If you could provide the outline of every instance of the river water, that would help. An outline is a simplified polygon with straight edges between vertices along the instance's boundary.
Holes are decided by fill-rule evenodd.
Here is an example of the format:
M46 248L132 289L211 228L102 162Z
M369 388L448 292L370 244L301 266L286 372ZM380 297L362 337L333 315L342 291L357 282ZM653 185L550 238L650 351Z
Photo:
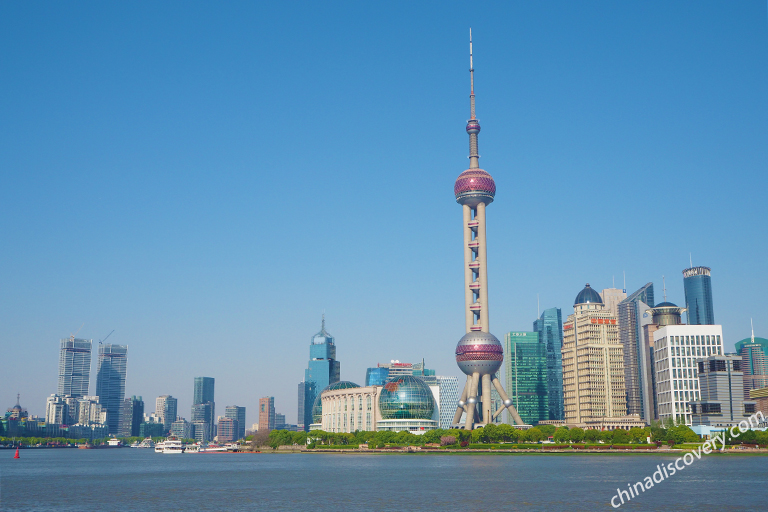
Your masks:
M157 454L152 450L123 448L102 450L46 449L21 449L21 459L14 461L12 450L0 450L0 507L4 510L103 510L118 511L151 510L166 511L187 510L352 511L437 511L614 510L609 503L617 490L653 474L657 465L673 462L677 456L643 455L578 455L302 454ZM768 456L706 456L621 506L620 510L766 510L768 506Z

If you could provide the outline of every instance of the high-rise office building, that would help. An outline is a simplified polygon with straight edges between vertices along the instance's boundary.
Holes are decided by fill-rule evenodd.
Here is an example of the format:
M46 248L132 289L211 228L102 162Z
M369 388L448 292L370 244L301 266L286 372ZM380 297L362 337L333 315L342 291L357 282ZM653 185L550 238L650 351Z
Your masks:
M284 414L276 413L275 412L274 429L276 430L280 430L285 429L286 423Z
M692 418L692 426L704 425L718 427L732 427L743 421L756 412L756 402L744 397L743 387L742 362L741 356L734 354L725 354L701 358L697 361L698 385L700 392L700 398L692 399L689 404Z
M699 400L701 396L699 385L697 359L705 358L714 355L723 355L722 327L718 325L680 325L670 324L653 331L656 374L656 386L658 417L663 423L669 418L692 425L690 402Z
M533 330L539 334L539 342L546 346L547 360L547 387L549 420L563 420L563 392L562 369L562 341L563 337L561 308L551 308L543 311L540 316L533 324Z
M297 424L297 429L300 431L308 431L309 426L304 423L308 418L304 417L307 412L307 407L311 410L311 404L307 406L307 402L312 394L309 384L302 380L298 385L298 391Z
M193 411L195 405L208 404L209 407L205 409L207 412L207 416L194 421L202 421L208 423L210 429L213 430L215 423L215 400L214 393L215 379L210 377L194 377L193 405Z
M264 397L259 399L259 432L268 432L275 429L275 414L274 397Z
M67 418L68 408L63 396L57 394L53 394L48 397L46 401L46 412L45 419L47 424L56 425L61 425L66 423Z
M389 377L389 367L371 367L366 370L365 386L383 386L386 382Z
M115 435L119 433L121 408L125 393L125 385L127 365L127 346L123 345L100 343L99 348L96 391L100 402L107 412L107 425L109 434Z
M469 136L470 167L459 175L454 185L454 196L457 203L461 205L463 214L462 229L463 233L465 318L466 333L458 342L455 351L457 366L468 376L454 415L453 424L457 425L464 417L464 429L472 430L475 424L489 424L499 417L503 409L507 409L515 424L524 424L496 375L503 362L503 349L501 343L489 330L489 315L486 228L486 207L493 202L496 190L495 182L491 175L479 167L478 140L480 125L475 112L474 77L471 35L470 31L470 118L467 122L466 131ZM503 408L494 409L493 391L494 387L503 403Z
M538 332L510 332L506 334L503 346L504 352L505 387L509 393L515 407L523 421L527 424L536 424L540 421L549 420L549 403L547 389L547 352L546 345L540 342Z
M336 352L335 339L325 330L325 320L323 315L321 323L321 330L312 337L310 347L310 359L305 373L303 391L304 410L299 412L299 417L297 423L303 423L307 432L312 421L312 410L316 397L328 386L340 380L340 362L336 360ZM300 384L300 394L302 389Z
M563 328L564 338L562 353L564 396L564 415L566 423L584 423L603 418L616 418L626 416L626 395L624 379L623 351L619 339L617 320L604 305L599 294L587 284L583 290L578 294L574 303L574 313L568 317Z
M618 304L628 297L625 289L608 288L603 290L600 294L606 309L616 318L618 317Z
M191 421L195 426L195 438L203 443L212 440L214 435L213 431L212 412L212 402L204 402L206 403L193 404L191 410Z
M653 404L655 396L648 391L654 372L653 367L650 363L650 352L645 348L643 326L651 322L651 315L646 311L654 306L654 296L653 283L649 282L620 302L616 307L619 330L619 339L622 346L624 361L625 385L627 400L627 414L639 414L641 418L647 421L654 419Z
M97 396L86 396L78 399L77 414L77 420L69 424L77 423L83 425L106 424L107 412L99 402L100 398Z
M177 418L177 399L169 395L162 395L156 398L156 402L155 415L159 418L161 423L162 423L166 433L170 430L172 424Z
M714 325L713 298L711 280L711 268L700 266L690 268L683 270L685 298L687 311L687 319L689 325Z
M741 369L743 373L744 389L744 393L745 399L750 400L750 390L764 388L768 386L768 341L767 339L754 336L754 330L752 330L751 337L740 341L735 344L736 350L741 357Z
M78 339L71 335L70 338L60 339L60 352L58 386L58 395L63 396L71 396L77 398L88 395L91 360L92 340Z
M225 417L237 420L238 424L237 439L243 439L245 435L246 408L237 406L225 406Z
M238 421L235 419L227 417L223 417L218 419L217 438L219 443L230 442L235 441L239 439L238 435L240 426Z
M133 396L123 400L122 405L121 417L120 436L124 437L139 436L140 426L143 420L144 408L144 403L142 397Z
M458 381L458 377L439 376L435 376L438 389L436 403L439 417L438 420L438 428L449 430L451 428L454 412L454 407L459 398Z

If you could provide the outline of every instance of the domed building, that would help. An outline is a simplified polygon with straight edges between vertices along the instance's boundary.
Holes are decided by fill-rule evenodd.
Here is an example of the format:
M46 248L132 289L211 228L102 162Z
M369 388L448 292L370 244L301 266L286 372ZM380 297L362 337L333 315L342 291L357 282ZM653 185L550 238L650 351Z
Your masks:
M322 421L322 395L327 391L341 390L355 388L359 388L360 386L350 381L340 381L329 385L318 394L313 404L312 413L312 425L318 428Z
M405 430L417 433L437 428L437 422L434 418L436 407L436 402L430 387L420 378L406 375L389 379L382 389L379 396L379 409L381 418L377 424L377 430L401 431Z

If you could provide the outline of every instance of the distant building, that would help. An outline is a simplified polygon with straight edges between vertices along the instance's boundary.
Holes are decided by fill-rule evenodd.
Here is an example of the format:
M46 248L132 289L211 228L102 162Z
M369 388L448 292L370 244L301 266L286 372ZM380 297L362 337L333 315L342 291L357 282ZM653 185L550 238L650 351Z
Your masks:
M276 413L275 414L274 426L273 429L277 430L281 430L285 428L286 423L284 414Z
M308 400L310 400L313 393L310 389L310 385L304 381L301 381L298 385L298 394L297 396L298 400L297 415L297 428L301 431L307 431L309 427L303 423L309 419L305 417L309 407L311 417L311 404L307 405Z
M306 431L311 421L313 405L319 393L330 385L340 380L340 362L336 360L336 352L335 339L325 330L325 322L323 314L321 325L321 330L312 337L310 347L310 359L304 376L303 399L299 401L304 403L304 410L299 412L298 423L303 423ZM300 394L302 388L300 384Z
M172 423L169 430L171 436L174 436L180 439L195 439L194 425L186 420L181 418Z
M683 270L685 298L687 311L687 319L689 325L714 325L713 298L711 280L711 268L700 266Z
M543 311L538 319L534 321L533 330L538 333L540 342L546 347L547 359L547 387L549 420L563 420L563 393L562 346L563 338L562 315L560 308L551 308Z
M100 397L96 396L86 396L78 399L77 412L77 418L73 423L82 425L105 424L107 423L107 412L100 402Z
M139 436L140 425L142 423L144 411L144 403L142 397L133 396L133 397L124 399L122 404L121 417L120 436L125 437Z
M25 419L29 416L27 410L20 405L20 396L21 395L17 394L17 401L15 405L7 410L5 417L6 420L20 420Z
M210 377L195 377L194 380L193 405L193 410L196 405L208 404L207 412L207 416L203 418L194 419L191 421L203 421L212 427L215 423L215 402L214 393L215 379Z
M164 427L165 426L161 423L142 422L140 426L139 431L139 436L144 438L149 437L160 437L165 436L167 432Z
M225 417L236 420L238 427L237 435L236 439L243 439L245 436L246 407L232 406L225 406Z
M588 423L599 418L617 418L626 416L626 394L624 381L623 350L619 340L617 320L604 305L599 294L588 285L577 295L574 305L574 314L569 315L563 327L564 337L562 352L565 423L570 424Z
M618 318L618 304L627 298L626 290L613 288L606 288L608 289L603 289L600 295L606 309L616 318Z
M239 439L238 435L239 427L238 421L235 419L224 417L218 419L217 438L219 443L235 441Z
M549 403L547 389L547 346L539 341L539 336L537 332L508 332L504 339L503 348L504 354L505 388L513 402L515 408L525 424L535 425L540 421L549 420Z
M207 422L203 421L192 421L194 435L194 439L200 443L213 441L213 429L211 424Z
M60 340L60 352L58 386L58 396L71 396L77 398L88 395L91 360L92 340L78 339L72 337Z
M757 337L754 336L754 330L751 337L740 341L735 344L737 353L742 357L741 367L743 374L745 399L750 400L750 390L764 388L768 386L768 339ZM764 410L768 414L768 409Z
M46 423L51 424L60 425L64 424L67 417L67 405L64 400L63 396L56 394L51 394L46 401L46 413L45 417Z
M169 395L162 395L156 398L156 405L155 414L163 425L166 433L170 430L172 424L177 418L177 399Z
M756 405L756 410L761 412L768 413L768 387L761 388L755 389L750 390L750 401L755 401Z
M383 386L383 385L389 377L389 367L383 367L379 366L377 367L373 367L367 368L366 373L365 382L365 386Z
M436 376L435 378L438 389L436 404L438 417L438 428L449 430L452 426L453 417L455 413L456 405L459 399L458 381L458 377Z
M259 432L268 432L275 429L275 414L274 397L264 397L259 399Z
M617 304L617 317L619 329L619 340L622 346L624 362L625 386L627 398L627 414L638 414L643 419L649 422L655 418L655 394L652 389L655 375L652 362L652 351L653 339L647 344L643 327L653 322L651 314L646 312L654 306L654 294L653 283L649 282Z
M212 402L205 402L207 403L193 404L192 407L191 421L195 426L195 438L202 442L207 442L213 440L212 423L208 421L212 414Z
M681 421L690 426L692 421L690 402L699 400L701 396L699 385L697 359L705 358L714 355L723 355L722 327L718 325L666 325L653 332L656 374L657 403L659 420L664 421L670 418L676 421Z
M744 401L743 384L743 375L741 371L741 356L732 354L710 356L699 359L697 363L700 397L690 401L690 409L693 426L705 425L719 427L734 427L756 412L756 401Z
M107 425L109 434L115 435L119 433L121 408L125 393L125 387L127 360L127 345L101 344L99 346L96 392L100 402L107 412Z

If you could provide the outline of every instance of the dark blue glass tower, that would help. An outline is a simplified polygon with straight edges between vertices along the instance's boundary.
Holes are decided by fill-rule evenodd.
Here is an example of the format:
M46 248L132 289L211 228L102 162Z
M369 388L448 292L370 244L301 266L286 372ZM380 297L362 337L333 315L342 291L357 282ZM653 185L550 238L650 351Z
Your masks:
M549 416L549 420L564 420L562 368L562 355L561 351L563 336L561 308L550 308L541 313L541 317L533 322L533 330L539 334L539 342L546 345L547 367L547 387Z
M386 382L389 377L389 368L375 367L371 367L366 370L365 386L383 386Z
M683 271L684 279L684 288L687 312L688 325L715 325L713 308L713 304L711 280L711 269L707 267L693 267Z
M303 406L303 422L305 431L309 431L309 426L312 422L312 407L317 395L328 386L340 381L340 363L336 359L336 348L334 339L325 329L324 314L320 331L312 337L310 348L310 357L303 384L304 395Z

